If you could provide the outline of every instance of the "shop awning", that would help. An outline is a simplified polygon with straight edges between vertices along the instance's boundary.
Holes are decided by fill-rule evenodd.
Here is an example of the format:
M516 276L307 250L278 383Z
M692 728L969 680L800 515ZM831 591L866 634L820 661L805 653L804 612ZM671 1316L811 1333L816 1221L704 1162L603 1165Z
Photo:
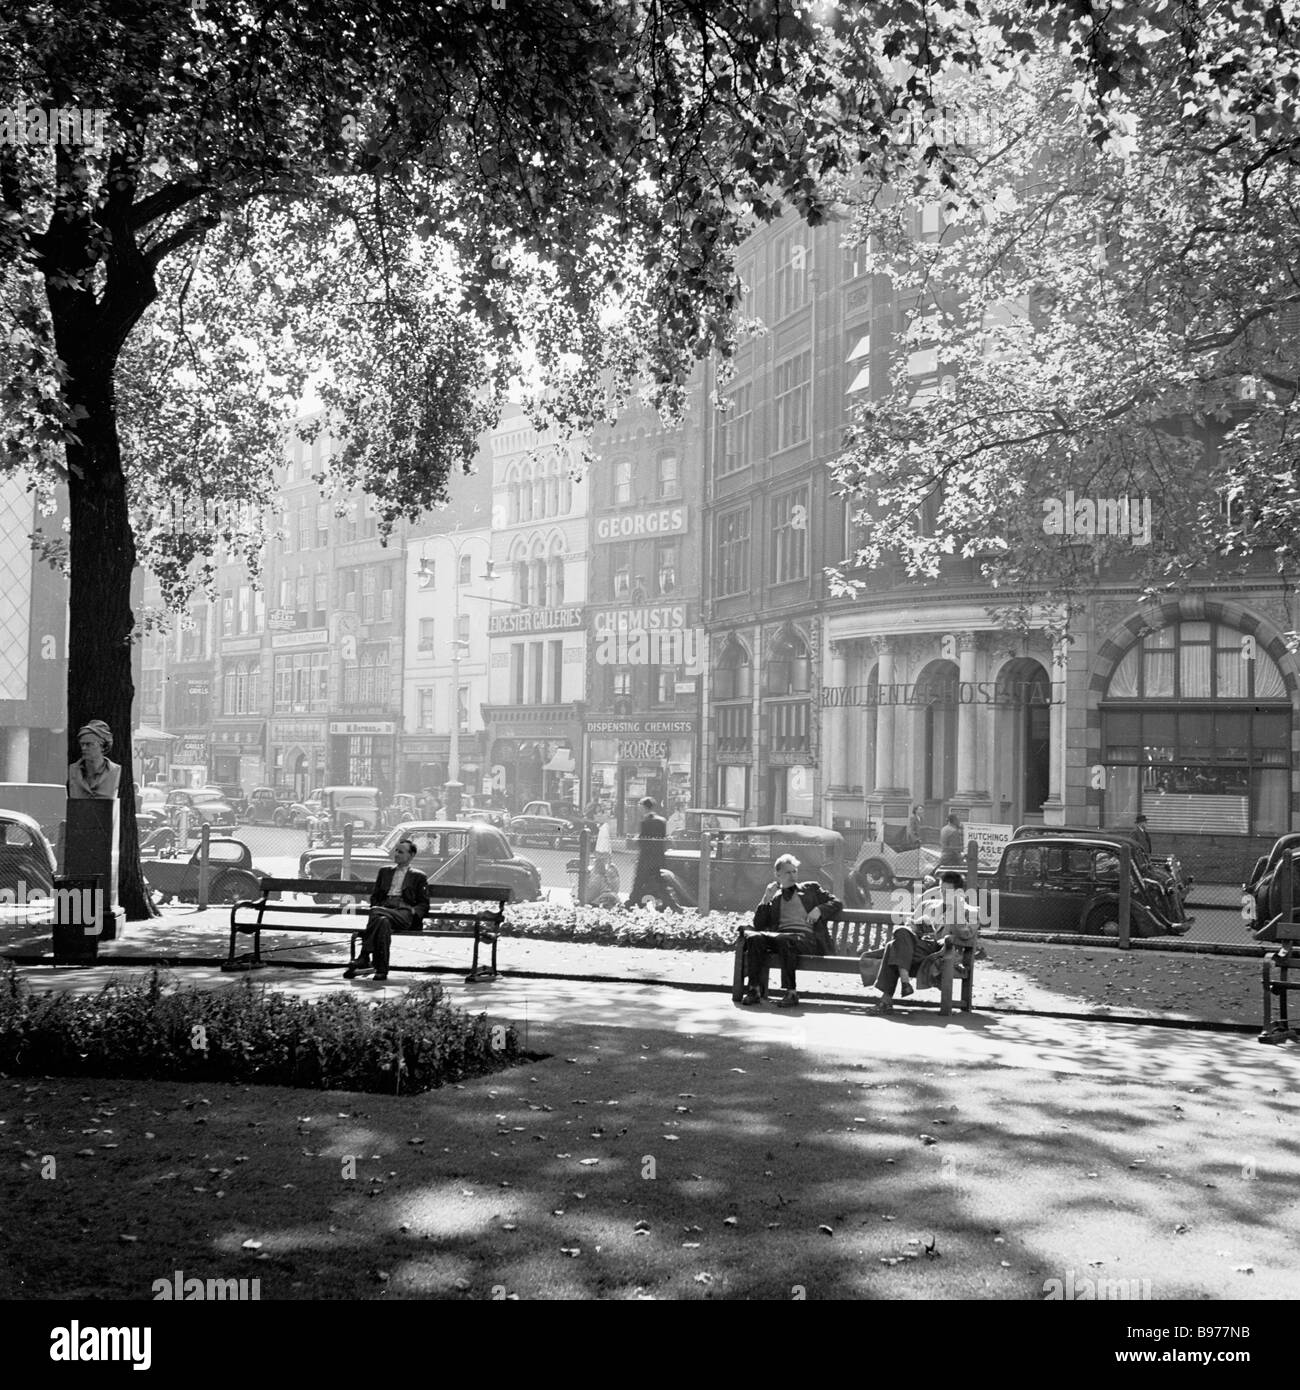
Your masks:
M140 725L134 732L132 736L132 741L174 741L177 736L149 726Z
M563 773L573 773L576 767L572 751L566 748L559 748L544 766L544 771Z

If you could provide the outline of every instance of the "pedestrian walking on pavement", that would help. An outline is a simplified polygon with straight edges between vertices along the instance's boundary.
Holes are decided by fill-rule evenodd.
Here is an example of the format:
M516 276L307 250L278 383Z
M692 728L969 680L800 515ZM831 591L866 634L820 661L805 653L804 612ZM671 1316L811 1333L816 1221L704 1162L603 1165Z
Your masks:
M663 817L657 813L657 804L652 797L644 797L637 803L643 812L639 831L637 864L630 895L625 905L629 907L637 906L646 895L662 900L664 896L660 873L665 863L667 826Z

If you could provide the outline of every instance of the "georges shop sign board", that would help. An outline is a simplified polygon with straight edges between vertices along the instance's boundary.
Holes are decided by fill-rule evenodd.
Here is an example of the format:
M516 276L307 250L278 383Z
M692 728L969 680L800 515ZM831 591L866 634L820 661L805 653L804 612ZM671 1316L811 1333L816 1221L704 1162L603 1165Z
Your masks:
M617 542L646 537L656 537L683 534L687 528L687 512L685 506L678 505L659 509L628 511L601 516L596 520L595 539L600 542Z

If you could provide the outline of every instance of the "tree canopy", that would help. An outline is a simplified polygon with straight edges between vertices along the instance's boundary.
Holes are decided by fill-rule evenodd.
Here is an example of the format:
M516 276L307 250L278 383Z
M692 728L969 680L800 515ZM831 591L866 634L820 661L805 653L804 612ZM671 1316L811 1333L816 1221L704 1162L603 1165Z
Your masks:
M1299 494L1293 441L1300 381L1299 59L1292 8L1236 7L1144 7L1142 76L1108 89L1102 139L1077 69L1059 52L1043 51L1012 72L963 76L949 87L945 131L955 178L933 179L920 195L942 206L947 224L940 235L926 234L905 200L872 193L857 209L855 233L872 241L875 266L896 289L906 332L887 395L860 408L836 476L861 511L864 562L900 556L913 574L937 574L945 556L975 557L1013 615L1050 596L1067 612L1117 563L1153 591L1179 586L1210 562L1223 571L1267 561L1294 577ZM934 369L930 389L917 393L916 368ZM1115 526L1115 503L1127 505L1131 525Z

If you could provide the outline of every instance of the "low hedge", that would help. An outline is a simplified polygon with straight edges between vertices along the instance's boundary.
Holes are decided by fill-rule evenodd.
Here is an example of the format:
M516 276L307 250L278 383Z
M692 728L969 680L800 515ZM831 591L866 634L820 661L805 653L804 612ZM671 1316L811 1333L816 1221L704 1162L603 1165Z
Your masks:
M412 1094L526 1061L514 1028L465 1013L444 1002L442 986L431 980L373 1006L356 993L340 991L318 1000L297 999L256 986L249 980L220 990L174 989L155 968L145 981L111 984L94 996L57 991L36 994L11 964L0 982L0 1070L7 1073L217 1081Z
M734 913L660 912L650 908L616 909L556 904L547 902L511 903L502 935L589 944L725 952L733 951L740 930L752 924L752 914Z

